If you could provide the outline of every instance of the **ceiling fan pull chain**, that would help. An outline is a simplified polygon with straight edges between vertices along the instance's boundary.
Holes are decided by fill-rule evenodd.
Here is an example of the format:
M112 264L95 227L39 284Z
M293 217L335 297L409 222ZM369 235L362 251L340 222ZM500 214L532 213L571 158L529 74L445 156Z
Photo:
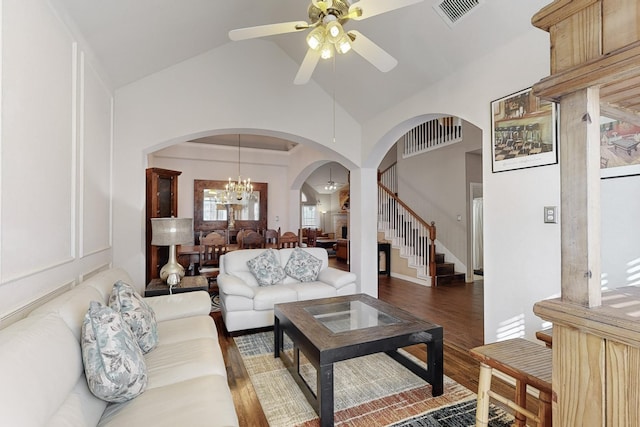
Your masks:
M336 104L335 95L336 89L335 91L336 83L335 72L336 66L335 55L333 58L333 63L332 65L334 77L333 80L333 142L335 145L336 141Z

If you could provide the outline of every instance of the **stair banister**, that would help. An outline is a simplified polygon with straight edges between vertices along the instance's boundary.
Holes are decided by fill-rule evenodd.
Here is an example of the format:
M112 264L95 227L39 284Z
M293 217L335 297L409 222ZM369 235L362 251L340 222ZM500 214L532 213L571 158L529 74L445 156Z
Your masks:
M379 182L378 185L384 196L385 196L395 204L396 211L400 209L410 216L411 220L417 223L424 229L428 231L429 244L428 247L428 269L431 280L431 286L436 286L436 250L435 248L436 232L435 222L432 221L430 224L425 221L408 206L403 202L387 187L383 183ZM398 224L398 216L396 212L392 217L387 218L389 222L393 223L396 228ZM412 239L416 236L409 236L408 238ZM406 234L404 237L407 238Z

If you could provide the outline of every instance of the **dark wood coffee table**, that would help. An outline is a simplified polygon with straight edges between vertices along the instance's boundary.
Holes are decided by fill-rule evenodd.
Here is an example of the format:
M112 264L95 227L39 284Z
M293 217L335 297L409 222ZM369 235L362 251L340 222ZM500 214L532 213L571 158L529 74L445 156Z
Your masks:
M281 358L320 418L320 426L332 426L334 418L334 400L333 363L379 352L384 352L413 372L431 384L433 397L443 394L443 327L421 320L405 311L365 294L337 297L279 304L274 305L274 355ZM424 343L428 349L426 365L418 364L397 351L398 348ZM300 350L316 369L316 391L315 395L300 374ZM289 358L283 350L284 333L293 341L293 360Z

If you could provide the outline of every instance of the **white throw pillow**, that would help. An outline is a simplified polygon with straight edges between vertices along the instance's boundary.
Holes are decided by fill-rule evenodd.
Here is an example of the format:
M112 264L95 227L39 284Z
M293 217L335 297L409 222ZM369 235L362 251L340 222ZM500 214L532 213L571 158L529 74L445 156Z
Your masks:
M148 382L146 365L143 354L134 337L130 328L124 321L118 312L99 302L92 301L83 321L81 340L81 347L85 373L89 388L96 397L109 402L122 402L127 401L139 395L146 389Z
M259 286L270 286L283 280L287 276L280 264L277 255L273 249L267 249L258 256L247 261L247 266L258 282Z
M158 343L157 323L154 311L130 285L122 281L119 281L114 284L109 300L109 306L116 311L120 313L124 321L129 325L138 344L143 352L146 353L155 348Z
M284 270L287 275L296 279L302 282L308 282L315 281L317 278L322 265L322 260L299 248L295 248L288 260Z

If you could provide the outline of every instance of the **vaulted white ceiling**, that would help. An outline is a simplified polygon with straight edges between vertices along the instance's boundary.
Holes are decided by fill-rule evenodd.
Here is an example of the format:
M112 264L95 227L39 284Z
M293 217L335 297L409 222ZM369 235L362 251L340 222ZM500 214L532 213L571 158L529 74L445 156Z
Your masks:
M485 0L451 28L443 20L432 7L441 1L425 0L420 3L360 21L350 21L345 24L345 30L358 30L398 60L398 65L388 73L382 73L354 52L336 58L335 72L330 61L321 61L311 78L330 94L335 93L336 101L357 120L363 122L455 71L457 67L483 56L496 47L531 29L531 16L551 0ZM234 0L230 1L208 0L118 0L98 1L76 0L51 0L66 21L71 23L91 47L93 55L103 65L112 86L120 87L194 56L228 43L256 43L252 40L231 42L227 31L237 28L289 21L308 20L307 10L310 0ZM307 31L264 38L276 44L299 65L306 52L305 38ZM519 73L519 59L528 54L524 45L522 49L505 58L501 65L515 73ZM291 69L292 85L297 69ZM256 68L261 65L256 58Z

